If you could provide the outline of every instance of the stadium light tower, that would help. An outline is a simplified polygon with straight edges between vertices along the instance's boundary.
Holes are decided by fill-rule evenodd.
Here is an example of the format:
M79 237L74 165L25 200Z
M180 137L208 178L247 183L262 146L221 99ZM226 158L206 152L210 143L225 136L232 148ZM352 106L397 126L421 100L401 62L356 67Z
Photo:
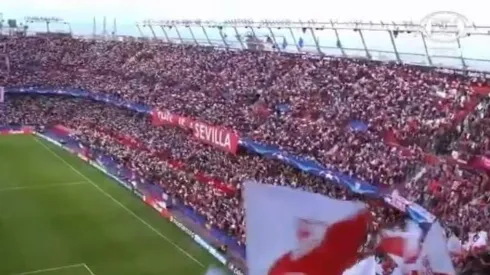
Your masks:
M27 16L29 17L25 17L26 24L27 23L45 23L46 25L46 32L49 33L50 33L50 24L53 23L59 23L68 24L62 19L58 17L54 17L36 16ZM67 24L70 26L69 27L71 33L71 25Z

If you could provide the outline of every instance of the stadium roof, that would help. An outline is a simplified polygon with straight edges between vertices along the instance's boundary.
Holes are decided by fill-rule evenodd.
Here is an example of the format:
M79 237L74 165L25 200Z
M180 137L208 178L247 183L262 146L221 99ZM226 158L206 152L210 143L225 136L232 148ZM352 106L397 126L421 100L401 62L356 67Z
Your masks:
M428 15L418 22L371 21L367 22L355 21L318 21L266 20L256 21L240 19L219 21L185 20L163 20L155 21L145 20L135 24L120 24L114 19L98 18L84 23L50 22L51 31L62 28L78 35L112 37L119 35L128 35L174 43L193 43L206 46L225 47L240 49L250 48L254 44L260 44L260 49L294 53L305 53L367 58L383 61L391 60L422 65L446 67L490 72L490 52L486 51L484 45L490 44L490 26L476 25L460 14L452 12L437 12ZM46 29L45 22L29 22L29 30L36 31ZM249 41L250 37L254 37L255 41Z

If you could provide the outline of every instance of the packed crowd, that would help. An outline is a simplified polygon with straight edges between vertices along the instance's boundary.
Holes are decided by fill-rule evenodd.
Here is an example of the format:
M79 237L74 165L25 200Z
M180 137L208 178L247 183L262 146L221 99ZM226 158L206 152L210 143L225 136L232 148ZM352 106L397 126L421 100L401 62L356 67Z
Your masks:
M457 227L463 243L471 232L490 229L488 222L489 208L488 178L485 174L451 162L426 162L426 153L433 153L442 137L448 139L447 145L469 154L487 153L489 143L485 128L489 120L485 105L476 114L472 109L483 99L471 87L486 85L483 79L471 78L397 64L381 64L369 61L338 59L319 59L265 52L247 52L222 51L192 46L168 46L139 42L105 42L29 37L3 39L8 44L11 72L0 86L32 86L81 88L96 93L110 94L128 100L233 129L241 136L277 146L285 150L316 159L326 166L377 184L387 191L395 190L425 207L441 218L449 228ZM0 123L50 125L61 123L78 130L81 139L88 144L108 152L138 173L150 175L151 179L170 189L171 193L206 217L210 225L218 227L243 240L243 216L239 195L222 194L209 184L200 182L194 175L199 171L211 178L238 189L244 179L256 179L265 183L293 186L343 199L351 199L353 195L324 180L298 171L283 164L243 152L235 156L217 150L192 139L189 132L171 127L154 127L147 116L93 102L83 102L79 99L16 96L8 98ZM380 226L403 219L403 215L377 201L371 201ZM121 142L121 136L141 144L135 148ZM351 128L351 121L359 121L366 126L363 130ZM186 170L175 169L175 162L185 163ZM392 136L393 143L386 142L386 135Z
M481 111L475 112L469 115L467 119L467 124L464 125L465 131L464 135L459 139L455 140L454 148L462 154L473 155L490 155L490 114L488 111L488 107L490 103L490 100L485 100L481 107Z
M240 203L240 192L227 193L213 187L209 180L229 184L238 189L244 180L256 180L268 184L292 186L342 199L353 198L346 191L333 184L328 184L322 179L299 171L279 162L267 160L259 156L242 153L231 157L226 153L200 143L192 138L190 134L178 128L154 128L149 117L126 110L86 100L63 97L29 96L10 96L6 107L7 111L0 118L0 124L45 126L62 124L76 131L78 137L91 148L100 149L115 157L120 162L140 176L161 184L185 203L193 207L208 220L209 224L227 231L232 235L244 237L243 212ZM395 210L375 207L372 211L382 211L374 214L379 218L378 222L387 222L390 217L395 221ZM196 177L200 173L206 177ZM393 214L388 216L381 212Z
M455 114L462 110L473 97L469 80L444 75L430 70L424 71L402 65L392 64L381 66L370 62L339 59L306 59L302 57L263 52L228 52L193 46L181 47L170 47L157 44L83 41L71 39L52 39L28 37L8 40L12 72L8 85L37 85L61 87L79 87L98 93L109 93L125 99L199 119L206 122L231 128L246 136L316 159L323 163L371 182L387 185L402 182L413 176L418 166L382 141L383 134L396 129L397 136L407 144L417 144L425 148L430 147L431 138L442 125L451 125ZM344 131L352 120L361 121L368 126L366 131ZM448 90L443 99L437 92Z
M238 189L243 180L254 179L264 183L291 186L341 199L361 199L368 202L376 220L373 232L380 228L401 224L406 217L403 213L385 205L382 201L360 197L320 178L303 173L279 162L269 160L243 152L233 156L192 139L190 133L178 128L161 127L157 128L152 125L150 117L127 110L89 100L60 96L53 97L41 96L9 95L4 111L0 116L0 125L18 125L51 126L61 123L75 131L77 137L88 147L111 155L120 163L148 181L160 184L174 197L194 209L207 220L208 225L224 230L233 236L237 236L240 243L244 243L244 220L239 191L229 194L214 188L209 179L229 184ZM466 235L485 225L486 213L466 212L476 208L460 208L461 204L449 204L441 214L450 213L455 215L446 215L447 225L461 224L461 215L473 215L474 219L465 221L463 229ZM445 206L445 202L436 200L436 196L431 196L432 210ZM422 187L419 194L425 195L431 193ZM201 177L195 177L199 173L206 174L205 180ZM424 185L414 185L413 189ZM441 171L445 171L441 165Z
M347 60L318 60L287 56L277 56L273 53L225 52L190 46L186 48L137 43L131 43L82 41L69 39L18 38L8 42L13 70L9 83L77 87L114 94L132 101L159 107L217 124L231 127L243 134L316 158L322 162L371 182L390 185L408 180L419 167L392 147L387 146L380 137L387 131L396 130L397 137L408 145L415 143L426 149L434 131L444 125L471 100L470 80L431 71L424 71L401 65L380 66L370 63ZM369 127L366 132L344 131L350 120L363 120ZM43 48L35 54L25 55L39 47ZM286 105L288 110L284 114L279 107Z

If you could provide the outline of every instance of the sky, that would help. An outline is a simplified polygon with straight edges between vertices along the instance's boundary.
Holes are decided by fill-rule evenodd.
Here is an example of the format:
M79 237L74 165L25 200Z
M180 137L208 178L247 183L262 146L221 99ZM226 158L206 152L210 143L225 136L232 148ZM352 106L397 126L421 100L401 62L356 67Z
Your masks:
M419 21L427 14L438 11L455 11L464 15L471 21L483 24L490 21L487 9L482 9L483 0L469 0L465 1L447 0L413 0L409 1L385 0L372 0L368 1L356 0L323 1L315 0L288 1L284 0L250 0L246 1L226 0L183 0L179 1L157 0L17 0L15 1L3 1L1 9L5 17L11 17L22 18L27 15L46 16L58 16L70 22L79 22L90 21L93 16L117 17L119 21L133 22L137 20L148 19L169 19L196 18L218 20L222 19L243 18L263 19L267 18L288 19L312 19L367 20L394 20L398 21L409 20Z

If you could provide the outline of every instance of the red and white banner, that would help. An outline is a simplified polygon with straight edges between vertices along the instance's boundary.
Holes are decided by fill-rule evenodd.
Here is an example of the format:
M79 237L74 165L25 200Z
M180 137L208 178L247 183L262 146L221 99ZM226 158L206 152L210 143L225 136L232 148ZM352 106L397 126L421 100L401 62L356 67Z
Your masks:
M152 116L152 122L154 126L170 125L174 125L178 124L178 117L180 116L174 115L168 111L164 110L153 110L151 114Z
M237 152L238 144L238 136L230 130L223 128L209 125L196 121L193 126L194 137L204 142L215 146L234 154Z
M239 139L237 134L231 130L218 126L214 126L185 117L173 114L165 110L154 110L152 113L152 122L154 126L171 125L180 127L184 129L192 130L194 137L203 142L214 146L234 154L237 152Z

